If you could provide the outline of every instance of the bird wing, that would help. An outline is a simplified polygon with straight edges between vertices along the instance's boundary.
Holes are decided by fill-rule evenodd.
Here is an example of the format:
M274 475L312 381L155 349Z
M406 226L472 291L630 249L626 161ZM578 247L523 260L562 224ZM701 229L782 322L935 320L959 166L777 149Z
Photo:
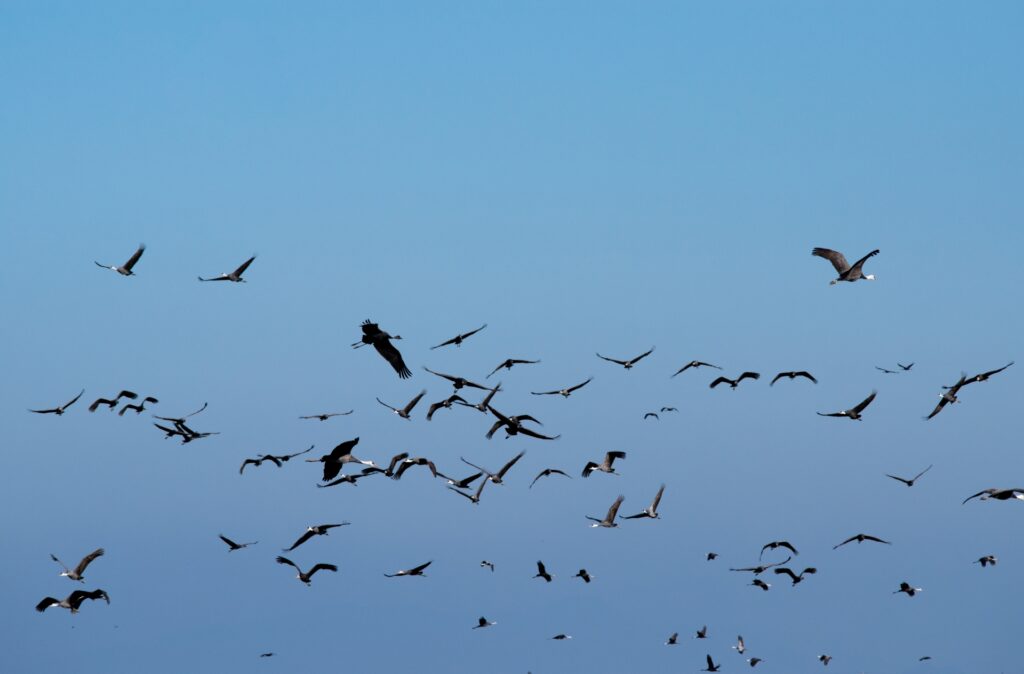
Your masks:
M840 252L825 248L816 247L812 251L812 255L820 257L829 260L840 275L846 272L850 267L844 255Z
M454 383L459 379L451 375L446 374L434 371L424 366L423 369L427 372L446 379Z
M585 466L582 472L582 477L587 478L598 466L598 464L590 460Z
M44 612L48 608L55 605L59 605L60 600L49 596L44 598L36 605L35 609L39 612Z
M291 551L295 549L301 545L315 535L315 531L307 530L293 543L291 547L284 551Z
M926 420L929 420L936 416L946 405L949 401L945 396L941 396L939 401L934 408L930 414L925 417Z
M605 456L605 462L610 468L615 459L626 459L626 451L616 450L607 452Z
M335 564L318 563L311 568L307 575L311 577L318 571L323 570L337 572L338 568Z
M709 388L714 388L718 385L724 383L729 383L731 384L735 382L723 376L721 376L716 379L710 384Z
M460 460L474 468L489 476L489 477L493 475L491 472L479 466L468 461L462 457L460 457Z
M654 417L656 419L660 419L660 418L657 413L651 412L647 412L649 413L645 413L643 418L646 420L646 419L650 417Z
M267 457L270 458L277 458L284 462L301 455L303 455L313 450L316 445L311 445L310 447L303 451L278 457Z
M137 399L138 394L132 391L128 390L121 390L116 397L116 399L124 398L133 399Z
M142 255L145 250L145 244L140 244L138 248L123 266L126 270L131 271L133 267L138 261Z
M747 371L742 373L737 379L736 382L738 383L747 378L750 378L755 380L759 379L761 375L759 373Z
M779 379L785 377L793 375L791 374L793 373L783 372L782 373L778 373L770 382L770 386L773 386Z
M888 474L885 475L893 479L909 485L911 481L894 475Z
M858 414L864 410L875 398L877 394L877 391L873 391L870 395L855 407L852 409Z
M526 451L521 451L501 468L497 474L497 476L500 480L524 455Z
M665 485L663 483L659 489L651 505L651 512L656 512L665 489Z
M219 534L219 538L226 544L233 549L240 547L237 543L228 538L222 534Z
M384 339L374 339L373 345L377 352L389 363L402 379L408 378L413 375L406 365L398 349L391 343L390 339Z
M819 383L817 379L807 371L799 371L795 373L795 376L801 376L806 378L816 384Z
M782 547L790 550L793 554L797 555L799 554L795 547L787 541L779 541L777 547Z
M850 269L858 269L870 258L880 253L880 249L875 249L867 254L852 265Z
M847 416L844 412L830 413L822 413L818 412L817 414L820 416L829 417L843 417Z
M863 535L863 539L886 544L891 544L891 542L869 535Z
M334 447L329 455L330 459L335 460L339 459L343 456L351 454L352 449L359 443L359 437L354 438L354 439L343 442Z
M624 496L619 495L608 510L605 520L610 523L614 523L615 518L621 505L624 500Z
M408 415L423 397L427 391L424 389L408 403L402 411L404 414Z
M560 391L558 390L552 390L554 391L538 392L531 392L532 395L556 395L560 393Z
M618 360L606 357L598 353L595 353L598 357L607 361L622 365L626 365L626 361Z
M857 539L857 535L854 535L845 540L839 544L835 545L833 548L834 550Z
M694 362L689 362L691 363L688 363L678 370L672 375L670 376L674 377L688 369L693 366L694 366Z
M236 276L241 276L251 264L255 260L256 256L252 256L238 267L232 274Z
M461 339L465 340L469 337L477 333L487 327L486 323L480 327L476 329L460 335Z
M54 555L51 553L50 555L51 559L60 565L64 570L69 572L70 570L65 564Z
M542 561L537 560L538 575L543 576L547 575L546 567Z
M774 574L785 574L789 576L793 581L797 581L798 577L792 570L787 567L781 567L773 569Z
M653 346L652 348L628 361L631 365L636 363L648 356L656 349Z
M388 467L386 473L390 474L394 474L395 467L398 463L405 460L409 456L407 452L403 452L396 455L391 459Z
M489 378L494 374L504 367L510 367L512 363L512 359L508 359L504 361L491 371L485 378Z
M521 434L529 436L535 438L545 440L553 440L558 439L560 435L551 436L547 436L534 431L526 427L519 426L517 431Z
M931 465L916 475L913 479L915 481L929 471L933 466L934 465Z
M75 570L76 575L81 575L92 561L105 554L104 548L100 548L95 550L84 557L79 563Z
M84 393L84 388L80 393L71 400L63 405L59 409L63 410L66 409L75 403Z
M412 575L416 575L420 574L424 570L432 564L432 560L413 568L408 570L408 574Z
M283 565L289 565L293 566L297 570L301 572L301 570L295 563L288 559L281 556L276 556L276 562Z
M430 405L426 417L428 421L432 420L433 414L439 409L446 406L446 401L440 401Z
M581 383L566 389L568 392L572 392L581 388L588 384L592 381L593 377L588 378L588 379Z

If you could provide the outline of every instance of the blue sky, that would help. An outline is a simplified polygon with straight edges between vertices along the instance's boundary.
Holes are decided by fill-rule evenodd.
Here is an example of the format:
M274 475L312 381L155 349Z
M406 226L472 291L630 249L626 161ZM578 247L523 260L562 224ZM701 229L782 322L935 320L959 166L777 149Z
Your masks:
M941 385L1019 357L1022 140L1020 4L1010 3L619 3L253 4L249 3L8 3L0 8L0 218L7 243L0 252L0 292L7 315L0 411L8 457L0 481L0 506L7 515L0 670L52 671L72 660L81 671L293 671L338 660L358 671L699 671L708 652L729 671L747 666L729 647L741 633L764 671L812 671L825 651L839 672L1014 671L1015 597L1024 567L1017 503L959 503L980 488L1021 484L1015 369L964 390L963 403L924 423ZM328 448L359 435L359 455L383 463L400 450L431 457L443 472L464 475L459 456L495 468L524 448L526 457L476 508L420 473L318 491L318 466L303 463L236 472L244 457ZM425 404L452 392L421 366L478 379L508 356L543 360L499 375L498 410L536 415L558 442L483 437L491 422L469 408L401 421L373 401L404 402L426 387ZM154 413L175 416L210 402L194 426L223 434L184 446L162 438L148 418L86 412L89 401L124 388L159 397ZM761 544L784 537L819 574L793 589L778 581L764 594L727 568L756 562ZM102 545L108 552L85 574L113 603L37 615L37 600L73 590L47 555L71 561ZM354 523L293 553L300 566L332 561L341 568L304 587L272 559L308 525L343 520ZM402 382L372 350L349 350L365 317L395 334L415 377ZM831 287L832 267L809 254L812 246L836 247L852 259L879 247L868 268L879 280ZM583 516L602 514L620 492L625 515L641 510L665 481L662 520L593 531ZM767 377L734 390L708 390L707 370L668 376L693 357ZM617 476L578 477L583 464L614 448L629 452ZM227 271L257 253L245 284L199 284L194 277ZM861 423L815 416L858 403L873 388L880 392ZM95 268L93 260L121 264L141 241L149 246L131 279ZM861 530L894 542L893 547L831 547ZM64 402L84 387L87 394L60 419L24 411ZM490 326L457 350L428 347L485 322ZM568 401L528 394L595 378ZM630 373L593 356L627 357L658 347ZM810 369L821 383L766 381L788 369ZM428 579L381 576L433 558ZM298 421L298 415L353 408L355 414L323 423ZM575 477L527 486L543 467L560 467ZM912 475L932 463L936 467L911 490L883 475ZM260 544L228 555L216 534ZM890 594L904 579L926 590L914 599ZM532 579L538 558L557 576L551 585ZM681 410L654 423L641 415L666 404ZM909 374L881 375L896 361L918 363ZM1000 557L995 569L970 564L985 553ZM583 566L596 577L590 586L569 577ZM471 632L480 614L499 624ZM707 623L707 642L689 637ZM676 630L682 645L661 645Z

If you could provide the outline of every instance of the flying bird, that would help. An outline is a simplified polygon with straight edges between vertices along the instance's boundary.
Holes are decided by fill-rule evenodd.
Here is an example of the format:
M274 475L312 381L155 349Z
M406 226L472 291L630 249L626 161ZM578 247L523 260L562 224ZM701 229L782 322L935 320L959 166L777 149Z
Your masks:
M110 600L106 592L101 589L97 589L92 591L76 590L72 592L69 596L62 600L51 597L46 597L39 602L35 607L38 612L44 612L47 608L56 607L65 608L70 610L72 614L77 613L81 605L85 599L95 600L103 598L109 606Z
M720 384L724 383L728 383L731 389L736 389L739 383L748 378L755 380L759 379L761 375L759 373L747 371L742 373L739 377L734 380L721 376L717 378L710 384L710 388L714 388Z
M884 368L875 365L875 369L878 370L883 373L888 374L898 374L898 371L895 371Z
M429 469L433 477L437 477L438 475L435 464L425 457L415 457L413 458L408 458L403 460L393 477L394 480L400 480L403 474L412 466L427 466Z
M520 434L543 440L553 440L558 439L561 435L551 436L547 436L539 433L527 427L523 426L522 422L529 421L540 423L537 419L529 415L522 415L506 416L491 406L487 406L489 410L497 419L486 435L487 439L491 439L496 431L503 427L506 433L506 438Z
M456 486L448 486L449 489L457 493L471 501L474 505L478 505L481 497L482 492L486 485L490 480L486 479L481 481L476 490L475 493L471 494ZM482 473L477 473L473 478L479 477Z
M458 489L468 489L475 480L482 476L483 472L478 472L460 480L457 480L438 472L438 476L446 479L449 485Z
M485 414L488 412L489 405L495 394L501 390L501 381L494 388L490 389L488 393L481 402L474 404L469 403L463 400L462 402L458 402L458 404L476 409Z
M471 629L477 629L484 628L498 624L495 622L489 622L485 617L481 616L478 620L478 624Z
M219 538L228 546L228 553L249 547L258 543L258 541L254 542L238 543L228 538L222 534L219 534Z
M486 560L480 562L481 568L489 568L493 574L494 570L495 572L495 567L494 563Z
M764 591L768 591L772 585L764 581L759 578L754 578L750 584L752 586L758 587Z
M1011 499L1024 500L1024 488L988 488L968 497L961 503L964 504L973 499L979 497L983 500L993 499L998 500L1007 500Z
M459 403L469 406L463 398L457 394L453 394L446 399L432 404L429 407L426 417L428 421L431 421L434 413L440 409L451 409L454 403Z
M134 404L128 403L124 405L118 413L119 416L123 416L127 410L133 410L137 415L144 411L146 403L157 404L159 400L151 396L146 396L140 404Z
M812 250L812 255L824 258L830 261L839 275L838 277L830 282L830 285L834 285L839 282L844 281L852 282L863 279L868 280L875 280L874 275L864 275L862 271L862 267L867 260L873 256L877 255L880 251L876 249L872 251L850 266L843 254L837 251L824 248L817 247Z
M711 561L715 560L719 556L718 553L714 552L708 552L706 555L706 561Z
M432 560L413 568L405 570L400 570L393 574L384 574L385 576L390 578L394 577L409 576L418 576L425 577L424 570L432 564Z
M829 662L833 659L831 655L823 654L816 657L824 666L828 666Z
M590 583L593 577L588 573L586 569L581 568L578 573L573 576L573 578L581 578L586 584Z
M767 550L774 550L780 548L788 549L792 554L797 555L799 554L793 545L787 541L773 541L766 544L762 547L759 558L763 557L763 553Z
M255 259L257 257L254 255L244 262L237 268L233 271L229 273L223 273L218 276L208 278L198 277L200 281L206 282L209 281L218 281L245 282L242 275Z
M910 371L913 366L916 363L912 362L908 365L904 365L898 362L897 363L898 367L899 367L904 371Z
M350 525L348 521L336 524L326 524L311 526L307 527L306 531L288 548L281 550L287 552L292 551L310 539L315 536L324 536L328 535L330 529Z
M626 452L622 451L610 451L605 454L604 459L601 464L591 461L586 464L582 472L582 477L587 478L592 472L597 471L612 474L617 474L612 465L616 459L626 459Z
M694 638L699 639L707 639L707 625L703 625L700 629L695 632Z
M804 580L804 575L812 575L817 573L817 569L814 567L807 567L797 575L794 571L787 567L780 567L773 570L774 574L786 574L791 578L793 587L795 586Z
M763 661L763 659L756 657L752 657L746 660L750 666L750 667L754 667L758 664Z
M538 573L532 577L535 578L541 578L550 583L552 580L553 576L547 572L545 565L542 561L538 560L537 565Z
M77 396L63 405L55 408L38 410L33 409L27 410L31 412L41 414L54 414L59 416L64 414L65 410L76 402L84 393L84 388Z
M474 464L461 457L460 458L463 462L480 471L486 475L488 480L496 484L502 484L505 474L525 455L525 451L521 451L505 464L500 470L495 473Z
M645 420L652 417L656 420L660 420L660 418L657 413L653 412L649 412L644 414L643 419Z
M413 375L406 365L398 349L390 341L403 339L398 335L392 336L379 328L378 324L370 322L367 318L361 325L363 334L360 341L352 344L352 348L360 348L365 345L372 344L377 352L389 363L402 380Z
M412 410L419 402L427 391L424 389L411 400L404 408L400 409L393 407L382 401L379 397L376 398L377 402L391 410L395 414L404 419L410 420L410 414Z
M918 592L923 591L923 588L916 587L912 587L909 583L905 582L901 582L898 590L893 592L893 594L904 593L908 595L908 597L913 597Z
M312 577L317 571L324 570L334 572L338 570L337 566L332 564L318 563L311 568L308 572L304 572L292 561L279 555L276 559L277 563L284 565L289 565L295 568L297 572L297 578L308 586L311 584Z
M434 371L424 366L423 369L430 373L443 378L451 382L455 390L459 390L465 387L476 388L482 390L490 390L488 387L475 383L463 377L451 375Z
M89 564L99 557L105 555L105 549L99 548L82 558L78 565L74 569L70 569L54 555L50 554L51 559L60 565L64 570L58 575L80 582L84 582L84 573Z
M261 466L264 461L268 461L280 468L283 464L291 459L309 452L316 446L312 444L307 450L287 455L269 455L271 454L262 455L255 459L249 458L244 460L240 467L239 473L242 474L247 465L253 465L257 467Z
M781 566L787 563L791 560L791 557L787 557L786 559L779 562L769 564L753 566L754 567L732 568L728 570L738 572L752 572L755 576L759 575L768 569Z
M675 407L672 407L664 406L660 408L660 412L664 413L667 412L678 412L678 409Z
M998 560L995 556L991 555L987 555L980 558L974 562L980 564L983 568L989 565L995 566Z
M208 404L209 403L205 402L200 408L189 414L182 417L173 418L169 417L164 417L153 415L155 419L158 419L171 422L177 424L181 424L185 423L185 420L202 412L207 408Z
M300 416L299 419L308 420L317 419L321 421L325 421L330 418L338 416L344 416L352 414L353 410L348 410L350 411L339 413L328 413L304 416Z
M573 386L561 389L541 392L531 392L532 395L560 395L565 398L567 398L575 391L587 385L592 381L593 377L591 377L586 380Z
M693 360L682 367L673 374L670 378L674 377L691 368L708 367L721 370L722 368L716 365L704 362Z
M503 368L510 371L515 364L536 364L542 362L539 360L529 360L508 358L495 368L491 373L485 377L488 378Z
M870 395L860 403L853 408L848 410L844 410L834 413L816 413L820 416L831 417L846 417L852 420L862 420L861 414L866 407L868 407L875 398L878 393L874 390Z
M456 336L430 348L433 350L445 346L453 344L457 346L461 346L461 343L466 339L487 327L486 323L479 328Z
M803 377L816 384L818 383L817 379L808 372L806 371L794 371L790 372L780 372L774 377L770 383L772 387L780 378L786 378L793 379L797 377Z
M833 548L834 550L847 544L855 541L859 544L865 541L868 541L891 545L891 542L869 535L862 533L850 537L839 544L835 545Z
M99 398L88 406L88 412L95 412L100 405L107 405L111 411L117 405L121 398L134 399L138 397L136 393L128 390L121 390L114 399Z
M323 463L323 481L326 482L334 479L342 469L346 463L358 463L369 466L377 466L372 461L360 460L351 453L353 448L359 443L359 436L353 439L343 442L338 445L328 454L324 455L317 459L307 459L306 462L319 462Z
M134 275L133 268L140 258L145 250L145 244L140 244L136 251L132 255L124 264L119 266L115 265L105 265L98 262L94 261L97 266L107 269L115 271L121 275L126 276Z
M965 374L962 374L960 379L957 383L950 387L944 387L945 391L939 395L940 400L932 411L924 420L929 420L939 414L946 405L950 403L956 403L960 402L957 395L962 387L966 385L968 381Z
M706 656L707 667L700 671L712 672L716 672L720 671L720 664L716 665L709 653Z
M573 638L572 636L562 633L561 633L549 638L552 640L568 640Z
M540 478L548 476L555 474L560 475L571 478L568 474L561 470L552 468L546 468L539 473L534 479L531 483L529 488L532 489L532 487Z
M599 353L595 354L600 358L607 361L621 365L627 370L631 369L638 362L652 353L656 349L653 346L651 349L635 357L628 360L621 360L605 357Z
M675 632L670 635L665 644L671 646L678 645L678 636L679 636L678 632Z
M624 499L624 496L619 495L609 509L606 515L602 520L588 515L586 518L596 523L590 527L614 528L619 526L615 521L619 508Z
M742 655L746 650L744 641L742 635L737 635L737 644L731 647L733 649L737 651L737 653Z
M343 474L339 476L334 480L325 484L317 484L317 488L326 488L344 484L352 484L353 486L357 486L357 480L367 477L369 475L378 473L380 471L375 469L376 467L364 468L360 474Z
M638 514L624 517L624 519L648 518L655 519L660 518L660 515L656 512L665 489L665 485L662 483L651 504Z
M930 465L928 467L910 479L903 478L890 474L886 474L886 476L903 483L908 487L914 486L915 482L926 473L934 466Z
M982 382L987 381L990 377L1003 371L1014 364L1012 360L1010 363L1000 368L982 373L968 378L968 383Z

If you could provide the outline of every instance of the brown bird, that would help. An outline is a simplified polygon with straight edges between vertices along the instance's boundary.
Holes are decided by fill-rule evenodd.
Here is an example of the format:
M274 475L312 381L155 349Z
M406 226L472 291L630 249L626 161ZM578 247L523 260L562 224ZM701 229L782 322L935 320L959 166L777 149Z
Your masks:
M453 344L457 346L461 346L461 343L466 339L487 327L486 323L479 328L456 336L430 348L433 350L445 346Z
M820 416L833 417L846 417L852 420L862 420L861 414L866 407L874 400L877 394L876 390L872 392L866 399L850 410L841 410L840 412L832 413L816 413Z
M755 567L734 568L730 568L729 571L744 572L751 572L755 575L758 575L771 568L781 566L787 563L791 560L791 556L780 562L763 565L753 566Z
M463 462L480 471L486 475L488 480L496 484L503 484L504 475L524 456L525 451L521 451L510 460L497 472L492 472L468 461L460 456L460 458Z
M557 469L550 468L546 468L539 473L534 479L531 483L529 488L532 489L532 487L540 478L551 475L556 474L571 478L568 474L561 470Z
M631 369L638 362L652 353L656 349L653 346L650 350L628 360L621 360L610 358L603 356L599 353L595 354L601 359L621 365L627 370Z
M280 468L284 462L285 463L291 459L309 452L316 446L312 444L307 450L287 455L274 455L266 454L254 459L249 458L244 460L240 467L239 473L242 474L246 465L253 465L257 467L261 466L264 461L268 461Z
M84 572L91 562L97 558L104 555L105 551L102 547L85 556L73 570L69 568L54 555L50 554L51 559L60 565L64 570L58 575L80 582L84 582Z
M624 517L623 519L649 518L654 519L660 518L660 515L656 512L665 489L665 485L662 483L651 504L640 513L633 515Z
M753 586L758 587L764 591L768 591L772 585L758 578L754 578L750 585Z
M675 372L670 378L674 377L691 368L697 368L705 366L721 370L722 368L716 365L695 360L688 363Z
M139 404L125 404L118 413L119 416L123 416L127 410L133 410L137 415L145 410L145 404L148 403L156 404L160 401L153 396L148 396Z
M243 549L250 546L259 543L257 542L237 543L223 535L224 534L219 534L219 538L228 546L228 553L238 550Z
M873 250L852 265L848 263L844 255L840 252L824 248L817 247L812 250L812 255L824 258L830 261L840 276L831 281L830 286L842 281L852 282L863 279L875 281L874 275L863 275L862 266L867 260L881 252L877 249Z
M588 515L586 518L596 523L590 527L614 528L619 526L615 521L619 508L625 497L620 494L609 509L606 515L602 520Z
M1014 364L1012 360L1010 363L1000 368L969 377L967 383L971 383L987 381L990 377L1003 371Z
M961 388L967 384L968 382L965 374L962 374L960 379L957 383L950 387L943 387L947 390L939 395L940 400L930 414L924 419L929 420L939 414L946 405L950 403L956 403L960 402L957 395Z
M390 409L393 413L406 420L410 420L410 414L412 410L419 402L427 391L424 389L411 400L404 408L400 409L391 406L384 402L378 397L376 399L378 403Z
M581 578L585 583L589 584L593 578L586 570L581 568L578 573L573 576L575 578Z
M503 427L506 433L506 438L520 434L543 440L553 440L558 439L561 435L551 436L546 436L522 425L523 421L531 421L539 424L541 422L529 415L523 415L505 416L494 408L490 406L487 407L497 419L486 435L487 439L491 439L496 431Z
M101 589L91 591L75 590L69 596L62 600L51 597L46 597L37 604L35 608L39 612L44 612L47 608L56 607L65 608L70 610L72 614L77 613L81 605L85 599L95 600L103 598L109 606L110 600L106 592Z
M440 409L451 409L454 403L459 403L469 406L462 397L456 394L453 394L446 399L432 404L429 407L426 417L428 421L431 421L434 413Z
M63 405L55 408L39 410L29 409L30 412L41 414L54 414L58 416L63 415L66 409L75 403L84 393L84 388L77 396Z
M593 377L591 377L586 380L573 386L561 389L541 392L531 392L532 395L560 395L565 398L567 398L575 391L587 385L592 381Z
M119 266L115 265L105 265L95 261L93 262L99 267L115 271L121 275L126 276L134 275L133 268L144 252L146 248L144 244L140 244L136 251L132 255L124 264Z
M755 372L745 371L739 377L734 380L721 376L714 380L709 387L713 389L718 385L724 383L728 383L731 389L736 389L739 383L748 378L755 380L759 379L761 375Z
M975 498L979 497L983 500L993 499L998 500L1009 500L1011 499L1024 500L1024 488L988 488L968 497L961 503L963 504Z
M425 577L424 570L432 564L432 560L413 568L405 570L400 570L393 574L384 574L385 576L390 578L394 577L409 576L418 576Z
M377 466L371 461L367 461L361 460L352 455L351 451L359 443L359 436L351 440L343 442L338 445L328 454L324 455L317 459L307 459L306 462L319 462L323 463L323 481L326 482L334 479L338 474L346 463L358 463L369 466Z
M288 548L281 550L286 551L292 551L310 539L315 536L324 536L328 535L330 529L350 525L350 522L345 522L334 524L326 524L311 526L307 527L306 531Z
M223 273L218 276L208 278L198 277L200 281L229 281L237 283L246 281L242 277L242 275L255 259L255 255L244 262L237 268L233 271L228 273Z
M788 549L792 554L797 555L799 554L793 545L787 541L774 541L764 545L761 550L760 556L763 557L763 553L767 550L774 550L780 548Z
M481 402L474 404L469 403L465 401L458 403L461 405L471 407L485 414L488 412L489 405L495 394L501 390L501 381L494 388L490 389L488 393Z
M617 474L612 465L616 459L626 459L626 452L622 451L610 451L605 454L603 462L601 464L591 461L586 464L582 472L582 477L587 478L592 472L597 471L612 474Z
M402 461L402 462L392 479L396 480L400 480L405 471L414 466L427 466L429 469L433 477L437 477L438 474L434 463L425 457L417 457L413 458L408 458Z
M480 500L483 489L490 480L486 479L481 481L477 488L475 493L471 494L462 490L463 489L455 486L448 486L449 489L469 499L474 505L478 505ZM477 473L476 475L470 477L473 479L480 477L481 473Z

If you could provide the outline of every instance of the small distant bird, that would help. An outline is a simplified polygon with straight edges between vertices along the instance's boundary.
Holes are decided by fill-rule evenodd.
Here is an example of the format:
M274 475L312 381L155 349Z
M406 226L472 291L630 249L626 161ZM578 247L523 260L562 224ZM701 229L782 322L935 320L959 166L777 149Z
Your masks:
M478 620L478 624L471 629L477 629L489 627L497 624L496 622L492 622L488 621L485 617L481 616Z
M654 412L649 412L644 414L643 419L645 420L652 417L656 420L660 420L660 418L658 414Z
M600 527L605 528L614 528L619 526L615 521L619 508L624 499L624 496L619 495L609 509L606 515L602 520L588 515L586 518L596 523L591 525L592 528Z
M737 651L737 653L742 655L746 650L744 641L742 635L737 635L737 644L731 647L733 649Z
M772 585L758 578L754 578L750 585L753 586L758 587L764 591L768 591Z
M144 252L146 248L144 244L140 244L136 251L132 255L122 266L112 265L105 265L98 262L94 261L97 266L115 271L124 276L129 276L134 275L133 268Z
M709 653L706 656L707 667L700 671L715 672L720 671L720 665L716 665Z
M62 600L51 597L46 597L39 602L35 607L38 612L44 612L47 608L56 607L69 609L73 615L78 612L81 605L85 599L95 600L103 598L109 606L110 600L106 592L101 589L97 589L92 591L76 590Z
M259 657L262 658L267 658L272 657L276 654L272 652L264 652L266 653L261 653Z
M254 542L238 543L228 538L222 534L219 534L219 538L228 546L228 553L249 547L258 543L258 541Z
M218 281L245 282L242 275L255 259L257 257L254 255L244 262L237 268L233 271L229 273L223 273L218 276L208 278L198 277L200 281Z
M640 513L633 515L624 517L623 519L647 518L656 519L660 518L660 515L656 512L665 489L665 485L662 483L651 504Z
M678 409L675 407L669 407L665 406L660 408L660 412L664 413L667 412L678 412Z
M750 567L736 568L730 568L729 571L742 572L752 572L755 576L759 575L768 569L781 566L791 561L792 557L787 557L786 559L780 562Z
M457 480L447 476L439 472L438 475L443 478L446 479L449 485L457 489L467 489L474 481L482 476L483 472L478 472L462 479Z
M339 413L328 413L304 416L300 416L299 419L307 420L316 419L321 421L325 421L330 418L338 416L344 416L352 414L354 410L348 410L350 411Z
M306 531L288 548L282 550L288 552L292 551L307 541L314 536L324 536L328 535L330 529L350 525L348 521L336 524L326 524L311 526L307 527Z
M957 396L961 388L968 383L965 374L962 374L957 383L950 387L944 387L946 390L939 395L940 400L932 411L924 420L929 420L939 414L946 405L950 403L956 403L960 402Z
M487 475L488 480L496 484L502 484L505 474L525 455L525 451L521 451L510 460L498 471L494 473L472 463L460 457L463 462L480 471Z
M669 637L665 644L671 646L678 645L678 636L679 636L678 632L673 632Z
M547 583L551 583L553 576L549 573L548 573L544 564L542 561L538 560L537 565L538 573L532 577L535 578L540 578L544 579Z
M699 639L707 639L707 627L705 624L702 628L696 631L694 638Z
M490 481L489 479L484 479L479 484L474 494L470 494L462 490L463 489L455 486L448 486L449 489L465 497L475 505L478 505L484 488ZM482 474L478 472L475 476L471 476L472 480L478 477ZM453 482L450 479L449 482Z
M495 570L495 566L492 562L485 560L480 562L481 568L489 568L493 574Z
M69 568L54 555L50 554L51 559L57 563L64 569L59 575L80 582L84 582L84 573L89 564L99 557L104 555L105 551L102 547L85 556L73 570Z
M983 568L989 565L995 566L998 560L995 556L991 555L987 555L980 558L972 563L979 563Z
M304 572L292 561L279 555L276 559L277 563L284 565L289 565L296 569L297 573L297 578L308 586L311 584L312 577L317 571L324 570L334 572L338 570L337 566L332 564L319 563L313 566L308 572Z
M432 350L445 346L453 344L457 346L461 346L461 343L466 339L487 327L486 323L480 327L471 331L460 334L437 345L429 348Z
M151 396L146 396L140 404L132 404L130 403L126 404L119 410L118 415L123 416L127 410L132 410L137 414L139 414L145 410L145 403L157 404L159 400Z
M674 373L670 378L678 375L690 368L697 368L705 366L721 370L722 368L716 365L695 360L686 364Z
M573 576L573 578L581 578L585 583L589 584L593 577L588 573L586 569L581 568L578 573Z
M730 389L736 389L739 383L746 379L758 380L761 376L759 373L747 371L742 373L739 377L734 380L721 376L714 380L709 387L713 389L720 384L727 383L730 385Z
M431 421L434 413L440 409L450 409L456 402L469 405L462 397L456 394L453 394L446 399L432 404L429 407L426 417L428 421Z
M1010 363L1000 368L982 373L968 378L968 383L982 382L987 381L990 377L1003 371L1014 364L1012 360Z
M715 560L719 556L718 553L714 552L708 552L706 556L706 561L711 561Z
M764 545L761 550L760 557L763 557L763 553L767 550L774 550L780 548L788 549L792 554L797 555L799 554L793 545L787 541L774 541Z
M816 657L824 666L828 666L829 662L833 659L831 655L823 654Z
M904 365L898 362L897 363L898 367L899 367L904 371L910 371L913 366L916 363L912 362L908 365Z
M562 633L551 637L551 640L567 640L572 639L572 636Z
M763 659L757 657L753 657L746 660L749 663L750 667L754 667L759 663L763 661Z
M432 560L425 563L407 570L400 570L393 574L383 574L387 577L417 576L426 577L423 571L432 564Z
M993 499L998 500L1009 500L1011 499L1024 500L1024 488L988 488L968 497L961 503L963 504L975 498L979 497L983 500Z
M550 468L546 468L539 473L534 479L531 483L529 488L532 489L532 487L540 478L556 474L571 478L568 474L561 470L557 469Z
M99 398L88 406L88 412L95 412L100 405L107 405L110 410L113 410L121 398L134 399L138 397L136 393L128 390L121 390L114 399Z
M426 393L425 388L411 400L404 408L400 409L391 406L384 402L378 397L376 399L378 403L390 409L393 413L406 420L410 420L410 414L412 410L418 403Z
M385 359L403 380L413 375L406 365L398 349L390 341L403 339L400 335L392 336L379 328L378 324L370 322L367 318L361 325L363 334L360 341L352 344L352 348L360 348L365 345L369 344L373 345L378 354Z
M817 569L814 567L808 567L801 571L799 575L795 574L789 567L782 567L774 569L774 574L786 574L791 578L793 587L797 585L804 580L804 575L812 575L817 573Z
M883 373L888 374L898 374L898 371L895 371L884 368L875 365L875 369L878 370Z
M861 414L866 407L874 400L877 394L877 391L872 391L872 393L864 400L852 409L844 410L834 413L816 413L820 416L833 417L846 417L852 420L862 420Z
M177 424L181 424L185 423L185 420L202 412L208 407L208 403L204 402L203 406L191 413L182 417L173 418L154 415L153 416L158 419L171 422Z
M912 587L909 583L905 582L901 582L898 590L893 592L894 594L903 593L907 594L909 597L913 597L918 592L923 591L923 588L916 587Z
M370 475L381 473L379 467L372 466L363 469L359 474L341 474L335 479L324 484L317 484L317 488L326 488L344 484L350 484L354 486L358 486L357 481Z
M627 370L632 369L635 364L651 354L656 349L653 346L651 349L635 357L628 360L621 360L605 357L599 353L595 354L600 358L607 361L621 365Z
M605 454L604 459L601 464L591 461L586 464L582 472L582 477L587 478L592 472L597 471L612 474L617 474L612 465L616 459L626 459L626 452L622 451L610 451Z
M495 368L486 378L488 378L503 368L510 371L515 364L533 364L540 363L540 360L529 360L508 358Z
M919 662L921 661L925 661L933 659L931 658L933 657L925 655L919 658Z
M770 383L772 387L779 379L784 378L793 379L797 377L803 377L816 384L818 383L816 378L806 371L796 371L792 372L780 372L774 377Z
M424 367L424 370L430 373L445 379L451 382L456 391L465 387L476 388L482 390L490 390L488 387L475 383L463 377L446 374L434 371Z
M910 479L906 479L890 474L886 474L886 476L903 483L910 487L914 486L915 482L922 476L930 470L934 465L930 465L928 467Z
M592 381L593 377L591 377L586 380L573 386L561 389L541 392L531 392L532 395L560 395L565 398L567 398L575 391L582 388Z
M864 275L862 271L862 267L867 260L873 256L877 255L880 251L875 249L850 266L844 255L840 252L824 248L817 247L812 250L812 255L824 258L830 261L840 276L830 282L830 286L842 281L854 282L862 279L875 281L874 275Z
M242 474L246 466L250 464L259 467L265 461L269 461L280 468L282 464L287 462L291 459L305 454L311 451L316 445L312 445L306 450L295 453L284 455L269 455L271 454L262 455L256 459L245 459L240 467L240 474Z
M850 537L839 544L835 545L833 548L834 550L847 544L855 541L859 544L865 541L868 541L891 545L891 543L880 538L862 533Z
M55 408L39 410L31 409L27 411L40 414L54 414L59 416L64 414L65 410L76 402L84 393L84 388L77 396L63 405Z
M437 477L438 475L435 464L424 456L404 459L395 473L392 477L395 481L400 480L406 471L413 466L426 466L430 471L433 477Z

